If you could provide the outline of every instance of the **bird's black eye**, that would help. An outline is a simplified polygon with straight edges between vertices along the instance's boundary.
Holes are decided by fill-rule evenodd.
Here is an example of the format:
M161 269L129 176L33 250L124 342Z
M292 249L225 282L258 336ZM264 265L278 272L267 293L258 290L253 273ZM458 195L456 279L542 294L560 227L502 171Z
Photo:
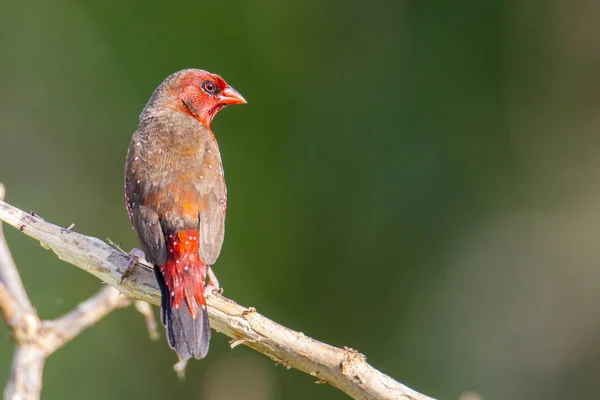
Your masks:
M202 82L202 89L208 94L213 94L217 91L217 87L215 83L209 80Z

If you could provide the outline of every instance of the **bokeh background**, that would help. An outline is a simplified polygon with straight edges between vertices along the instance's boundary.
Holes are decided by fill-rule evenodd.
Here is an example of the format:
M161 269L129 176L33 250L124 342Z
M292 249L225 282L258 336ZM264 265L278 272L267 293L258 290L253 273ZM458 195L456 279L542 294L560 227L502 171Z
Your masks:
M487 399L600 399L600 145L600 2L589 1L334 1L207 1L0 0L0 175L10 203L85 234L112 239L127 248L138 245L123 204L123 162L138 115L156 86L172 71L196 66L220 74L246 97L249 105L227 108L212 123L221 147L229 190L227 233L223 251L215 269L226 295L290 327L334 345L356 347L376 367L417 390L440 399L455 399L470 390ZM345 395L298 371L289 370L242 346L230 351L226 338L215 333L207 360L190 363L185 384L180 384L172 370L176 357L163 340L150 342L141 318L132 308L115 312L51 357L44 372L44 399L345 399ZM31 299L44 319L64 314L101 287L97 279L61 261L13 228L5 230ZM0 383L8 376L12 346L5 329L0 341Z

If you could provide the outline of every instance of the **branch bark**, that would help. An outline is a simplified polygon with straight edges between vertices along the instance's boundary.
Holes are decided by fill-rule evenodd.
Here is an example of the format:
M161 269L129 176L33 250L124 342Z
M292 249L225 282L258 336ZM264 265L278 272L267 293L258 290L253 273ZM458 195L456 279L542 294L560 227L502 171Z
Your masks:
M328 383L357 399L421 400L432 399L409 388L370 366L363 355L350 348L337 348L323 343L280 325L258 313L253 307L246 308L215 292L207 294L210 321L213 329L230 337L232 348L241 343L266 355L280 364L306 372L322 383ZM38 217L0 201L0 219L40 242L44 248L50 249L61 259L80 268L102 280L130 298L144 301L156 305L160 305L160 293L150 266L136 268L121 282L122 273L126 270L128 258L99 239L82 235L44 221ZM65 316L54 322L63 327L63 336L59 335L65 342L78 334L77 329L69 329L73 320L85 321L84 326L89 326L102 316L93 317L77 314ZM118 307L117 303L108 301L110 293L98 293L96 297L105 299L111 305L105 308L106 312ZM48 349L53 351L63 344L58 341L55 346L49 345ZM88 306L84 303L78 307L80 313ZM8 302L2 309L10 310L12 304ZM41 365L36 366L41 379L42 361ZM4 295L0 289L0 303ZM48 322L47 327L53 326Z

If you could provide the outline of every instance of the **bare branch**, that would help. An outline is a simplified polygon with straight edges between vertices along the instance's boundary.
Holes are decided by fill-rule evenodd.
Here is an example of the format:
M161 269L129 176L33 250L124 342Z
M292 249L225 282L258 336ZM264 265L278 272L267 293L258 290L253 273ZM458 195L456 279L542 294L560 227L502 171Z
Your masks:
M34 310L27 295L15 264L10 252L4 236L2 224L0 224L0 267L0 280L8 291L15 299L17 303L15 306L18 307L21 312ZM4 201L5 190L4 186L0 183L0 201Z
M45 358L39 348L30 343L30 339L36 335L40 324L37 315L29 312L22 312L17 300L6 288L3 283L0 283L0 309L2 316L6 323L17 346L14 353L11 375L4 393L5 399L38 399L42 384L42 373ZM5 267L0 263L0 269Z
M41 349L32 344L25 344L16 347L14 353L11 374L4 392L4 399L25 400L36 400L40 398L42 383L42 377L45 360L45 357Z
M110 286L106 286L90 299L82 303L71 312L56 320L41 322L27 295L16 267L5 240L3 230L0 222L0 314L7 324L16 347L14 353L11 374L4 392L4 399L35 400L40 398L43 370L46 357L113 310L129 305L132 301ZM4 195L4 188L0 183L0 201Z
M232 338L235 345L242 344L261 352L281 364L306 372L321 382L327 382L356 399L425 400L430 398L411 389L370 366L363 355L349 348L337 348L310 338L301 333L289 329L261 315L252 308L243 307L217 293L209 293L207 297L211 326L216 330ZM44 247L51 249L59 258L92 274L131 298L145 301L156 305L160 305L160 293L151 268L135 268L122 283L121 277L129 259L98 239L82 235L46 222L0 201L0 219L42 243Z
M63 316L55 320L42 322L42 337L40 340L40 346L45 350L48 355L64 345L89 327L97 322L113 310L125 307L131 305L131 299L122 295L116 290L109 286L104 286L93 296L87 300L79 304L75 309Z
M0 283L0 313L5 321L9 328L14 328L15 318L16 313L19 306L16 300L6 288L3 283Z

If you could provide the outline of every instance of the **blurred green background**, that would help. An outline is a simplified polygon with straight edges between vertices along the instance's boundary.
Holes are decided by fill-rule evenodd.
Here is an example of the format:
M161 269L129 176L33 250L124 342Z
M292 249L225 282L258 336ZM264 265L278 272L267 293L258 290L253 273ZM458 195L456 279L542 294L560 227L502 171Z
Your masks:
M109 237L127 248L138 246L124 207L123 166L128 144L142 108L160 81L176 70L195 67L218 73L247 98L248 105L229 108L219 114L212 125L221 147L229 192L226 244L215 269L227 296L292 328L329 343L359 349L374 366L419 391L443 399L456 399L465 391L475 391L486 399L600 399L600 267L600 160L600 3L591 1L305 1L301 2L251 1L15 1L0 0L0 179L7 187L7 201L56 223L99 238ZM345 395L300 372L277 366L269 359L242 346L230 351L225 336L214 334L208 359L190 364L185 384L180 384L171 368L177 358L164 341L150 342L141 317L132 308L115 312L49 358L44 374L43 399L345 399ZM68 311L101 287L97 279L63 262L11 227L5 231L29 293L42 318L54 318ZM4 327L0 348L0 383L8 377L12 348Z

